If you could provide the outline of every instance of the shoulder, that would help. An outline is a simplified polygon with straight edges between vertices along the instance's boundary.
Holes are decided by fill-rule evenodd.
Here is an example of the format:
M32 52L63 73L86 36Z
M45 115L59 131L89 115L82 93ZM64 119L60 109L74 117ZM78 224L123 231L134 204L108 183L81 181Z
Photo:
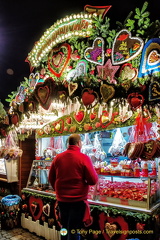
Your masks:
M91 161L91 159L89 158L90 157L85 154L81 152L80 151L80 156L81 156L83 160L87 161Z

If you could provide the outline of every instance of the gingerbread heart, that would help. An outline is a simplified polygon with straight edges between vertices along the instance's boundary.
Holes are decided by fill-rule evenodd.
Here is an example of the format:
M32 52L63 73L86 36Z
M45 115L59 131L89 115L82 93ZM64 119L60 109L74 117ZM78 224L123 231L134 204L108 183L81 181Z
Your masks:
M29 205L30 211L32 216L35 221L39 219L42 213L43 206L43 202L41 198L35 198L34 196L30 196L29 199Z
M125 63L122 67L120 71L120 75L119 75L122 81L124 81L128 80L135 81L133 80L137 77L138 73L138 69L137 68L133 68L131 63Z
M122 29L117 35L114 40L112 50L111 56L113 65L118 65L129 61L139 55L142 50L144 44L142 39L138 37L131 37L131 33L127 30L126 29Z
M19 117L18 113L15 113L11 115L11 120L12 124L17 125L19 121Z
M91 112L89 116L91 122L93 122L97 117L97 113L95 112Z
M159 64L160 62L160 55L157 50L154 50L150 52L148 56L148 64L152 65L153 64Z
M111 240L112 238L113 237L117 235L116 231L121 232L120 236L119 234L118 236L119 237L114 239L122 240L126 240L126 239L128 235L128 224L122 216L115 217L111 217L107 216L108 215L103 212L102 211L99 215L99 223L100 229L102 233L105 240ZM118 231L119 230L121 231Z
M70 96L75 92L78 87L78 84L76 83L71 82L68 84L68 88L69 96Z
M157 101L158 100L159 102L160 96L160 83L158 81L154 80L154 81L150 83L149 88L149 101Z
M103 38L99 37L97 37L94 41L92 47L87 48L84 53L85 59L90 62L101 65L105 64L104 63L104 42Z
M100 119L101 123L104 124L108 122L109 122L109 115L107 111L103 112L103 114Z
M107 101L113 97L115 93L115 90L111 85L103 84L100 86L100 92L102 96L104 102L109 102Z
M160 53L159 55L160 49L160 38L153 38L146 42L143 49L142 54L139 71L138 76L140 78L144 77L145 76L159 72L160 68Z
M49 217L50 213L50 206L51 205L47 204L43 206L43 213L47 216Z
M98 94L96 94L98 93L89 88L85 88L84 90L83 88L82 95L82 101L86 108L89 109L95 107L97 105L99 98Z
M65 69L66 68L71 56L71 46L69 44L65 43L64 43L59 46L61 47L54 48L51 52L48 59L48 68L56 77L60 77L63 73Z
M55 83L52 78L47 78L49 79L46 79L44 83L40 84L37 85L34 92L35 96L37 100L44 109L48 110L52 102L53 96L53 92L55 88Z
M116 234L117 226L117 225L112 223L112 224L108 222L106 223L105 224L105 230L109 237L111 238Z
M131 108L133 109L131 110L135 110L141 107L144 101L144 99L143 95L136 93L133 93L129 94L127 99Z
M71 117L67 117L66 120L66 122L69 126L72 122L72 118Z
M84 121L85 115L85 111L83 110L81 110L76 113L74 113L74 118L77 123L80 124Z

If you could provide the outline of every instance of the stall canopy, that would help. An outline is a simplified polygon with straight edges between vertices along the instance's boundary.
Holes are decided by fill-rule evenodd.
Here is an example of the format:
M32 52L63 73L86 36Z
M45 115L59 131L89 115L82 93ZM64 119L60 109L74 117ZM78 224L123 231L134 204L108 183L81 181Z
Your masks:
M18 133L20 139L28 136L31 132L36 130L37 137L45 137L61 135L66 135L72 133L83 133L103 130L117 128L124 126L136 125L138 121L143 126L149 122L159 122L160 115L159 106L160 90L159 92L160 60L160 24L159 19L152 23L148 9L148 3L144 2L141 9L137 8L131 13L127 17L124 22L116 22L116 27L111 29L110 20L106 14L112 6L94 6L86 5L83 12L67 16L57 21L48 29L44 33L40 39L34 45L26 60L29 64L30 68L30 75L22 81L16 93L9 95L7 100L10 104L9 111L1 117L1 126L0 131L2 137L6 136L9 131L14 128Z

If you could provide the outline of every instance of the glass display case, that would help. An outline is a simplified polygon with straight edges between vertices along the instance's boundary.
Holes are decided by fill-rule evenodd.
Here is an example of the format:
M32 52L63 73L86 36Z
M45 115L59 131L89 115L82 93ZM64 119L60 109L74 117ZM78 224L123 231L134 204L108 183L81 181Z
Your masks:
M131 131L131 127L124 127L124 128L105 131L82 134L81 136L82 140L82 147L81 152L87 154L91 159L99 178L98 184L95 186L90 186L89 190L88 199L90 203L124 207L125 208L138 209L141 211L149 211L160 202L160 189L158 175L159 158L146 161L141 159L132 160L123 154L124 148L128 141L128 135ZM36 159L33 162L26 188L33 191L38 191L50 194L55 194L51 186L48 181L48 175L51 164L52 161L57 154L63 151L67 148L67 140L68 136L59 136L52 138L43 138L38 140L37 153Z
M13 182L17 182L18 180L18 159L15 159L7 160L3 158L0 158L0 180L3 181L10 183Z
M54 194L54 192L50 184L49 185L48 176L49 171L52 161L53 160L33 160L32 166L31 169L28 180L27 184L27 188L40 191L49 192Z
M97 204L103 204L105 203L117 206L125 206L133 208L137 208L149 210L157 204L159 200L160 194L159 182L157 177L135 177L113 176L109 176L99 175L99 179L98 183L94 186L90 186L90 188L88 196L88 200L94 201ZM27 188L34 191L38 191L51 194L55 194L48 180L48 175L52 160L34 160L32 166L28 180Z
M158 203L160 195L160 191L159 182L157 178L158 177L127 177L107 176L99 176L99 181L96 187L95 195L94 200L97 201L127 206L138 208L143 208L148 210L155 206Z

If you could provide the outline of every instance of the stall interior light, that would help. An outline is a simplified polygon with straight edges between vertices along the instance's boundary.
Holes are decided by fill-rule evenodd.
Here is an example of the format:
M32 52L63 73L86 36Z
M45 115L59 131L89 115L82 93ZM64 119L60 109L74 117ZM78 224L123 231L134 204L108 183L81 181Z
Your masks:
M32 130L36 129L40 129L44 127L45 125L50 123L51 122L56 121L60 116L61 118L63 114L65 109L66 109L65 104L59 101L55 102L53 102L48 110L43 109L40 105L37 112L38 113L31 112L27 112L30 114L25 115L24 113L23 118L23 119L17 128L17 131L21 132L22 129L32 129Z
M30 129L34 130L35 129L39 129L43 127L47 124L51 122L56 120L58 117L52 114L41 115L39 114L30 114L30 115L29 119L28 117L24 115L24 119L23 120L18 127L18 131L21 131L21 129Z

